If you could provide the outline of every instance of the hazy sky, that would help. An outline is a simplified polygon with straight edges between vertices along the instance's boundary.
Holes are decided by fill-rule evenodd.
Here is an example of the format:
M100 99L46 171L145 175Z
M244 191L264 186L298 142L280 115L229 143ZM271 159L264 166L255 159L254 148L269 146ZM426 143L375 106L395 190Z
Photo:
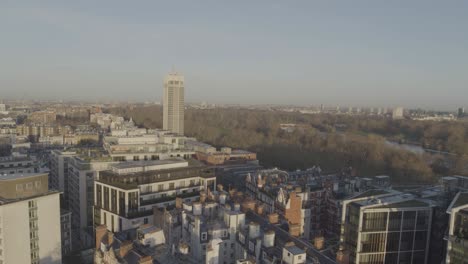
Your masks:
M160 100L162 93L162 79L174 67L186 77L186 100L228 103L262 103L391 106L395 105L453 109L459 106L468 106L468 1L393 0L313 1L200 0L174 1L122 1L116 0L100 1L35 1L2 0L0 4L0 98L75 99Z

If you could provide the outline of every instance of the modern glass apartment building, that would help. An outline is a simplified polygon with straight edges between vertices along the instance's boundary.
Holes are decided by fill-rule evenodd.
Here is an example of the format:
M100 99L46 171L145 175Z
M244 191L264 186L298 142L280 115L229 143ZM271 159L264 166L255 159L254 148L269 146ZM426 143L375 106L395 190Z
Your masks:
M450 215L449 220L449 228L447 238L447 250L446 263L468 263L468 192L459 192L455 197L448 209L447 212Z
M432 205L430 201L419 199L410 194L404 194L396 191L370 190L348 200L344 201L343 205L341 241L349 256L349 263L363 263L367 264L380 263L427 263L432 214Z

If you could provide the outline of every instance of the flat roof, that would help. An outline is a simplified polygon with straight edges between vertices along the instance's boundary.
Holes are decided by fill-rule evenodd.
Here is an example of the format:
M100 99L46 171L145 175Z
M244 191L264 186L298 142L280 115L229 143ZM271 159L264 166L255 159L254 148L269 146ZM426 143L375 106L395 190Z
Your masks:
M189 144L198 146L203 147L213 147L213 148L215 147L211 145L203 142L192 140L187 140L186 143Z
M444 180L457 180L458 178L451 176L446 176L441 178Z
M143 225L137 230L140 232L144 234L148 234L156 232L161 230L161 229L153 225Z
M468 205L468 193L466 192L460 192L457 198L453 203L453 208L458 207L464 205Z
M375 178L380 178L378 179L383 178L389 178L389 176L387 175L377 175L379 176L375 176Z
M23 173L5 174L0 174L0 181L5 180L11 180L25 178L35 177L49 174L45 172L40 172L38 173Z
M33 162L36 161L36 160L30 157L23 157L11 156L7 156L9 157L4 157L0 158L0 163L7 163L16 162L29 161Z
M231 153L232 154L251 154L255 153L250 151L239 149L234 149L236 150L232 150Z
M431 203L426 200L416 198L414 195L406 193L395 193L392 195L388 195L379 197L375 197L366 199L360 199L351 203L361 207L365 207L370 209L391 208L400 208L423 207L430 207Z
M378 207L373 207L376 208L402 208L421 207L426 207L430 206L430 204L426 202L418 200L407 200L407 201L392 203L387 205L383 205Z
M54 190L48 190L47 192L36 194L28 197L24 197L20 198L10 199L2 197L0 197L0 205L10 204L13 203L22 201L27 200L33 199L45 196L58 194L61 192Z
M121 169L131 168L149 166L165 165L170 164L187 163L188 161L181 158L168 158L170 159L160 160L140 161L133 161L118 163L111 166L112 168Z
M353 199L369 197L374 196L388 194L390 194L390 192L384 190L378 189L373 189L364 192L352 198Z
M287 248L285 249L294 255L305 254L306 252L298 247L294 245L294 246L285 247Z

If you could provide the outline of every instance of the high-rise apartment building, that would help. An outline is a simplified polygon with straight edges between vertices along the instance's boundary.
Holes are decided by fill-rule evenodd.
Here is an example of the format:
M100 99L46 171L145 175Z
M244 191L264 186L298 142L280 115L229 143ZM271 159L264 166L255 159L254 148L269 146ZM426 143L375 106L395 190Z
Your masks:
M110 157L103 155L98 151L90 152L89 155L82 154L71 157L68 161L68 192L67 196L68 200L68 209L72 212L71 223L73 242L72 246L74 250L85 248L93 245L94 241L93 226L93 213L94 191L94 182L99 176L100 172L108 169L114 163Z
M428 255L432 221L433 207L430 201L417 198L415 196L394 191L370 190L343 202L341 243L347 251L346 257L342 254L337 257L337 263L428 263Z
M392 113L392 117L394 120L399 119L403 119L404 117L404 108L402 107L396 107L398 108L394 108Z
M163 111L163 130L169 130L177 134L182 135L184 134L184 77L180 74L176 72L172 72L168 75L167 75L164 81L164 88Z
M61 204L63 208L68 208L68 196L69 192L68 187L68 182L69 178L68 174L69 170L68 163L70 159L76 156L76 152L72 151L60 150L54 150L50 152L49 161L49 167L50 171L49 176L49 186L55 190L59 190L62 194Z
M59 203L59 193L48 189L48 175L45 173L36 173L22 173L4 174L0 175L0 263L29 263L36 264L40 263L57 264L62 263L61 236L61 219Z
M461 107L459 109L458 107L457 115L459 118L463 117L465 114L465 108Z

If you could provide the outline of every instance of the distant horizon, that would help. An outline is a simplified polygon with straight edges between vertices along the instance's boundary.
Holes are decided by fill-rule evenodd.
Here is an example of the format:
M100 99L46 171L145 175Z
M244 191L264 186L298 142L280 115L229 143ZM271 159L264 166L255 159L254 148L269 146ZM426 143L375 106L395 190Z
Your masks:
M299 1L292 3L280 1L232 2L222 3L212 0L201 3L191 1L163 2L144 1L137 3L116 0L90 1L47 1L7 1L0 3L0 28L2 35L0 46L0 86L2 98L34 99L107 100L161 101L163 77L174 68L186 77L186 100L227 104L339 105L396 107L453 110L461 106L468 106L468 51L468 34L463 34L468 24L468 2L396 1L381 2L359 0L348 3L328 1Z
M384 109L391 110L398 107L402 107L405 110L421 110L439 112L457 112L460 107L466 109L468 108L464 106L458 106L453 109L433 108L428 107L428 108L417 106L410 106L408 107L400 105L391 106L387 105L377 106L379 105L349 105L329 104L293 104L271 103L227 103L203 101L186 101L185 105L197 105L205 103L209 106L213 105L218 106L234 106L247 107L252 106L265 107L269 106L274 107L286 107L309 108L309 107L318 108L322 105L326 109L332 109L338 107L343 111L352 106L354 110L358 108L363 109L374 109L375 112L379 109ZM145 101L139 100L114 100L110 99L100 100L92 100L56 99L26 99L0 98L0 104L4 103L8 105L8 102L13 102L17 103L22 102L27 103L31 102L42 103L73 103L80 104L78 103L91 104L133 104L162 105L162 100L149 100Z

